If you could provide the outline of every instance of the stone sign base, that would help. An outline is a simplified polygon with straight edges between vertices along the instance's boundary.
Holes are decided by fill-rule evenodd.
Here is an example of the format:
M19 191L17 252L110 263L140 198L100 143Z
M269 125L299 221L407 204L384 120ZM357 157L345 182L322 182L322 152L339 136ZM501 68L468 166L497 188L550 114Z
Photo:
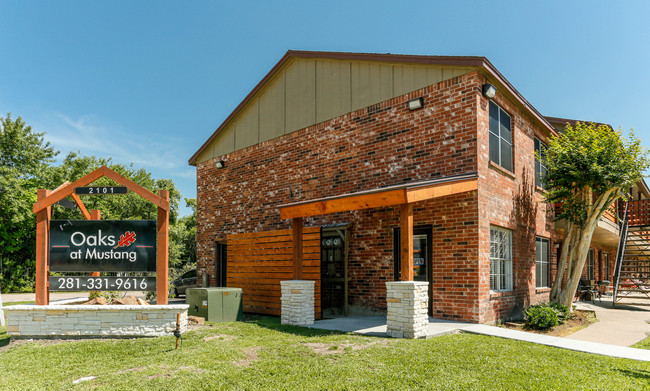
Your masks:
M121 306L91 305L19 305L2 308L7 315L7 334L12 337L19 338L38 338L111 337L153 337L171 335L176 327L177 314L180 313L180 328L182 333L187 330L188 305L125 305Z

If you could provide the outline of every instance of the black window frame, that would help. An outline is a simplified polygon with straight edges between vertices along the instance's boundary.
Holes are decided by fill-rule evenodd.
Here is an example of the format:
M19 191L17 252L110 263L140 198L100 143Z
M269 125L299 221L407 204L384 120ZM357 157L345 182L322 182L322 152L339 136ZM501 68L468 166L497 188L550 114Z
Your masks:
M590 280L594 280L594 251L593 249L589 249L588 253L587 262L587 279Z
M534 139L535 163L535 185L540 187L546 190L546 186L543 179L546 175L548 170L545 163L546 159L546 150L549 146L543 142L536 136Z
M491 161L509 171L514 173L514 154L512 124L512 117L498 105L490 100L489 107L489 157ZM509 162L508 159L508 149L509 151Z

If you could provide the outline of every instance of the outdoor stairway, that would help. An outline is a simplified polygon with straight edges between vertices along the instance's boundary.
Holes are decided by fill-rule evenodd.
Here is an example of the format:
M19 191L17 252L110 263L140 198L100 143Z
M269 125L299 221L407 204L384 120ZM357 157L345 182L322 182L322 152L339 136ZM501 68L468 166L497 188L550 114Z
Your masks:
M621 229L621 238L618 251L614 279L614 290L613 303L614 305L622 299L626 298L638 300L647 300L650 306L650 225L646 225L628 226L628 221L624 220Z

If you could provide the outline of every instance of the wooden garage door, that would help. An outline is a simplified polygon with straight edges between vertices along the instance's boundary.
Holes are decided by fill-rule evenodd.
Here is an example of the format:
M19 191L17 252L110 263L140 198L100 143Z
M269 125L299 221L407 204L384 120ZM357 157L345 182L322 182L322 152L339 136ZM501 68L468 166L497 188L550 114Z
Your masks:
M227 287L238 287L243 289L243 312L277 315L281 315L281 281L294 279L292 255L293 254L292 229L283 230L227 235ZM303 280L315 280L315 315L318 320L321 316L320 282L320 227L309 228L305 227L303 231Z

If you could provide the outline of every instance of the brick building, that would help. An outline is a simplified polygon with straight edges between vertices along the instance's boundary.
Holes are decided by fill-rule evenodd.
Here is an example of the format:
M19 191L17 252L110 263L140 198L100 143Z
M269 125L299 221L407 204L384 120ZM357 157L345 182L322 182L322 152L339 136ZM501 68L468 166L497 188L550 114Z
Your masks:
M197 168L198 238L198 274L208 274L209 285L243 287L245 311L279 315L280 281L297 278L316 281L316 317L384 312L386 308L386 282L398 280L404 268L400 260L406 237L412 237L413 279L429 282L429 313L435 318L487 323L518 316L526 305L548 299L563 227L554 223L548 205L541 202L543 189L536 185L545 168L535 158L535 152L570 120L543 117L486 58L289 51L188 161ZM585 277L611 280L619 231L611 216L597 227ZM295 250L296 229L291 232L292 222L303 225L301 250ZM642 185L635 195L647 199L648 191ZM295 251L301 253L300 271L295 264Z

